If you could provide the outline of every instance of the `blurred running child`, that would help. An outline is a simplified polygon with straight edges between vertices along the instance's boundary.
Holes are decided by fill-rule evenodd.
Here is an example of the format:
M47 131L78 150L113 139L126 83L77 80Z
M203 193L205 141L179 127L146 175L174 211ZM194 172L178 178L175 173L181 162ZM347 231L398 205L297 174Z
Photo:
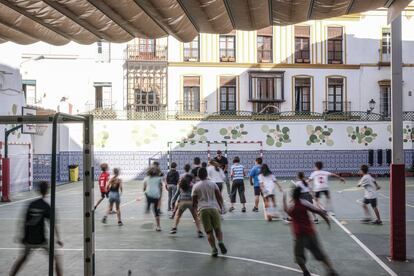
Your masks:
M260 174L262 162L264 161L260 157L255 159L255 164L251 169L249 173L249 177L250 183L254 188L254 194L255 198L254 207L252 211L254 212L258 212L259 211L258 207L261 193L260 183L258 178Z
M199 169L201 168L201 161L199 157L195 157L193 161L193 170L192 168L191 172L193 176L193 181L194 183L199 181L200 180L198 176Z
M244 178L245 174L244 170L244 166L240 164L240 159L237 155L233 160L233 164L231 167L231 171L230 173L232 181L231 192L230 196L231 206L229 209L229 213L235 210L234 205L236 201L236 198L237 192L239 193L240 201L242 205L242 209L241 210L243 213L246 212L245 202L246 203L245 193Z
M147 214L150 210L151 204L153 205L153 211L155 219L156 225L155 231L161 231L160 220L159 216L160 216L158 205L162 195L162 187L163 185L162 176L160 176L160 171L158 167L153 166L148 170L147 175L143 182L143 186L144 184L143 190L146 196L147 202L146 210Z
M175 162L172 162L170 167L171 167L166 177L166 187L165 187L168 192L168 211L171 211L171 202L172 198L175 194L177 190L177 185L180 178L180 176L176 169L177 165Z
M315 171L310 174L309 180L313 180L313 185L312 189L315 194L315 201L317 206L322 209L325 209L320 202L321 195L323 194L326 196L327 202L326 206L326 210L329 211L331 215L335 215L333 209L331 202L331 198L329 188L328 181L331 176L339 179L343 184L345 181L345 179L336 174L322 170L323 168L323 164L320 160L315 163Z
M289 214L292 219L292 229L294 236L294 250L295 260L302 270L304 276L310 276L311 274L306 266L305 248L309 250L317 260L323 262L327 269L330 276L338 275L333 268L331 262L324 252L318 240L316 232L308 216L308 211L319 215L327 222L330 228L330 222L325 212L311 204L307 201L301 198L302 191L300 187L295 187L292 192L293 205L290 206L287 204L286 193L283 194L283 203L285 212Z
M223 170L220 168L220 164L214 160L210 160L209 165L207 169L208 174L208 178L212 181L216 183L216 184L219 188L220 192L221 192L223 188L223 184L226 180L226 177Z
M297 178L295 184L296 187L300 187L301 189L301 193L300 198L305 200L312 204L313 204L313 197L311 193L311 189L308 183L305 178L305 176L303 172L298 172L297 174ZM315 214L313 212L312 215L315 223L318 223L319 221Z
M217 154L215 158L214 156L214 160L219 163L222 170L223 170L226 177L225 182L228 195L229 197L231 193L230 181L229 183L228 172L228 160L223 154L221 150L217 150L216 154Z
M275 190L275 186L278 186L280 192L283 192L282 188L270 170L267 164L262 164L259 179L260 186L264 199L264 204L265 208L264 212L266 220L271 221L273 217L278 217L278 214L276 210L277 204L276 206Z
M362 186L365 190L365 192L362 206L365 213L365 218L361 222L367 223L371 222L373 224L381 225L382 223L377 205L377 195L376 190L379 190L381 187L377 183L375 179L368 173L368 166L363 164L360 168L360 173L362 176L358 184L358 188ZM372 207L376 216L376 220L372 222L370 211L369 213L368 204Z
M177 234L177 227L179 223L181 216L188 208L192 215L196 225L197 233L200 238L204 236L200 228L200 223L199 219L197 215L197 209L193 207L192 196L191 197L192 189L192 175L186 175L180 180L179 185L177 192L174 196L172 203L173 205L177 205L177 211L175 215L175 218L170 234ZM177 204L174 203L177 202Z
M51 214L51 207L45 200L48 189L48 182L44 181L39 183L39 192L41 197L30 202L27 208L24 219L23 237L20 241L22 242L23 246L22 252L13 265L9 275L13 276L17 274L29 257L33 250L39 249L43 249L48 252L49 248L48 242L45 237L45 219L50 220ZM59 276L63 275L63 269L61 257L58 253L55 253L56 274ZM58 245L63 246L59 233L57 225L55 225L55 233Z
M218 238L218 244L222 254L226 254L227 250L223 241L223 234L221 228L220 210L223 210L223 200L220 191L215 183L207 179L208 174L206 168L201 168L198 173L200 180L193 187L192 194L193 202L193 206L195 209L199 208L200 212L200 218L208 238L208 241L211 247L212 251L211 255L214 257L218 257L218 251L216 245L215 239Z
M101 194L101 197L97 202L94 208L95 211L96 209L99 205L105 198L105 197L108 198L108 194L109 194L106 188L110 176L109 173L106 171L108 170L108 166L105 162L100 165L101 171L98 181Z
M123 187L121 179L119 178L119 174L120 172L118 168L114 168L113 171L114 176L110 179L107 185L107 190L109 191L108 195L109 201L109 207L105 215L102 220L102 224L107 222L107 217L110 213L113 208L114 203L115 205L117 218L118 220L118 225L121 226L123 225L121 218L120 201L121 194L123 191Z

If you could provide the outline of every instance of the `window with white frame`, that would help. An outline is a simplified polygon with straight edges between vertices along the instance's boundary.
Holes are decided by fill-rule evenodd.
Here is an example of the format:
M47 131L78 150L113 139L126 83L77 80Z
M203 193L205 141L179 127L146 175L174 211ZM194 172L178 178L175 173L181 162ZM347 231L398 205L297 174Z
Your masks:
M343 112L344 110L344 79L342 78L329 78L328 81L328 89L327 100L325 108L326 113L327 112Z
M234 35L220 35L219 40L219 44L220 50L219 48L220 60L222 62L235 62L235 56L236 46L235 42L236 40L236 36Z
M391 86L388 84L383 84L385 85L380 85L380 114L384 116L385 117L390 117L391 115Z
M328 49L328 64L342 64L343 62L343 28L341 27L328 27L328 39L327 43Z
M22 80L22 89L24 93L27 106L28 105L34 105L37 103L36 86L36 80Z
M95 108L98 109L111 109L112 107L112 83L110 82L96 82L94 83L95 91Z
M184 43L183 52L184 61L189 61L198 62L199 60L199 36L196 36L193 41L188 43Z
M236 111L236 85L237 81L235 76L221 76L220 79L220 93L219 97L220 101L220 112L232 112Z
M97 61L102 62L110 62L111 56L111 49L110 42L102 41L98 41L97 44Z
M311 78L307 77L295 77L294 82L295 80L295 111L298 112L310 112L311 110Z
M183 111L191 111L200 112L200 77L196 76L186 76L185 75L183 85L184 83L183 92L183 98L182 107Z
M391 35L390 28L382 28L381 48L381 61L384 62L390 62L391 48Z

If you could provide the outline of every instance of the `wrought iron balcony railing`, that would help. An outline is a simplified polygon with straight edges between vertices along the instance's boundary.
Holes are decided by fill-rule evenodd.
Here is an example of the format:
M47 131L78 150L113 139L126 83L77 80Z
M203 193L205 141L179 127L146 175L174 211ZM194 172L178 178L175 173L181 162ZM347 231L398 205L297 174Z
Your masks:
M126 60L131 61L166 61L167 59L167 46L161 45L157 45L152 48L154 49L141 49L139 45L127 45L127 47L125 51L126 56Z

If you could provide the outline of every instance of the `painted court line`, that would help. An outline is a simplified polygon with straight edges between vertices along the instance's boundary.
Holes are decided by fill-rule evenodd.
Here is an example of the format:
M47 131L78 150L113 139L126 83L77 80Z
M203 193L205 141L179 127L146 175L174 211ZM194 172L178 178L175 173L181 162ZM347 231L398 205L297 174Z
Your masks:
M182 250L170 249L114 249L116 248L110 249L106 249L100 248L102 249L95 249L96 252L158 252L179 253L199 255L210 256L210 253L193 251ZM232 256L224 255L220 255L219 258L223 258L249 262L266 265L268 266L275 267L295 272L302 274L303 273L301 270L286 266L282 265L259 260L241 257ZM21 250L21 248L0 248L0 251L8 251ZM83 251L83 249L77 248L70 249L56 249L62 251ZM313 276L320 276L317 274L310 274Z
M390 199L390 197L385 195L386 194L380 193L378 193L379 195L385 198ZM414 208L414 206L406 203L406 206L412 208Z
M347 234L362 248L365 252L373 258L373 260L377 262L389 275L394 276L398 276L398 275L380 259L363 243L353 234L333 216L330 216L331 219Z

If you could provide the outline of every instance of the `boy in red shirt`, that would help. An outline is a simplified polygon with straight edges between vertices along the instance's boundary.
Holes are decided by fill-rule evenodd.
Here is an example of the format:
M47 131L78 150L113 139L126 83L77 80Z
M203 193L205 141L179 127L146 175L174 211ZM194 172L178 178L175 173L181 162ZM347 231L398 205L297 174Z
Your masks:
M100 165L101 171L101 173L98 181L101 194L101 197L96 204L94 208L95 210L99 205L102 201L103 201L105 197L108 198L108 192L106 187L110 176L108 172L107 173L108 167L109 166L105 163L103 163Z
M333 268L329 259L325 254L318 241L316 232L310 219L308 213L308 211L318 214L327 222L330 228L330 222L325 212L309 203L309 202L300 198L301 194L301 187L295 187L292 192L292 197L293 205L289 207L286 201L286 193L283 194L283 203L285 212L292 218L292 230L295 237L294 244L294 253L296 261L302 270L304 276L309 276L311 275L306 266L305 248L309 250L316 259L324 263L330 276L338 275Z

